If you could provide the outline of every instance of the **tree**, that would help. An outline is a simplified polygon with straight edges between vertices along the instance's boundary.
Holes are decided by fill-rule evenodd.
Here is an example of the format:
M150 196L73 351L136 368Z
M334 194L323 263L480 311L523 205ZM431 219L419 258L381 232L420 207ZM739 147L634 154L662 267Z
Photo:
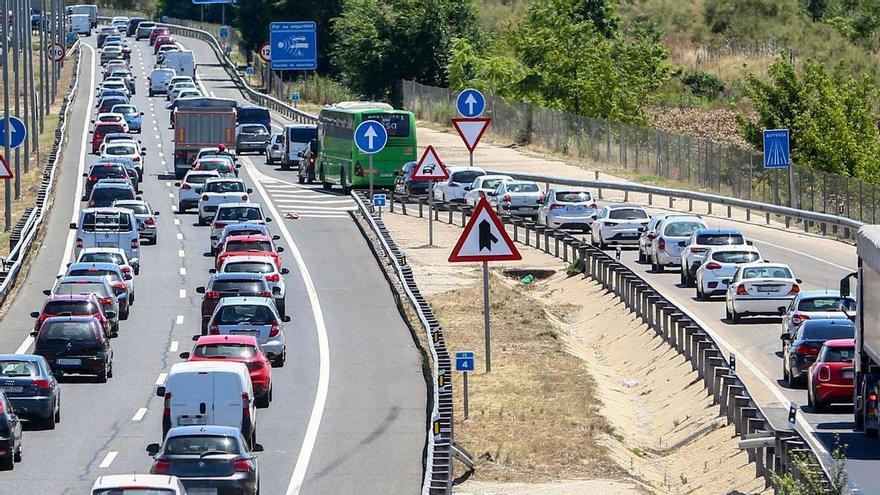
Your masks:
M331 48L336 41L332 33L332 20L342 14L343 8L343 0L284 0L279 9L277 21L305 21L310 20L316 22L317 48L317 56L318 70L324 74L337 74L336 67L331 64Z
M247 0L237 4L236 26L241 36L242 44L247 51L255 51L269 39L269 23L278 20L280 13L280 6L278 0Z

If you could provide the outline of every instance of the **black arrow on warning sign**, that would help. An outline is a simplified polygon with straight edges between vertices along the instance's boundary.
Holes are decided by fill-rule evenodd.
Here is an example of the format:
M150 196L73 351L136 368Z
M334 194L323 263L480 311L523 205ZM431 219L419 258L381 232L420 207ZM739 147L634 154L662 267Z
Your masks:
M479 225L479 248L481 252L484 249L491 251L493 243L498 242L498 238L491 232L491 223L487 220L483 219Z

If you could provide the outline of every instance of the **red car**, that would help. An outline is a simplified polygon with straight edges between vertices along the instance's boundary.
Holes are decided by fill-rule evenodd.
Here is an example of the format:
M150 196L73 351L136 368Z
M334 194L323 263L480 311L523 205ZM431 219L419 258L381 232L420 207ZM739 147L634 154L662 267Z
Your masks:
M853 339L826 340L819 353L817 359L810 367L808 371L808 405L816 412L820 412L832 403L852 403L854 390L854 374L853 361L855 344Z
M272 399L272 369L271 362L262 350L254 336L236 335L213 335L209 336L203 336L198 339L191 353L187 352L181 353L180 357L189 361L199 361L222 360L226 362L240 362L245 364L248 368L258 407L268 407Z
M110 133L125 133L126 129L121 124L112 122L97 122L91 132L92 134L92 153L97 154L98 153L106 135Z
M276 247L271 237L263 235L248 235L246 236L231 236L226 239L224 243L219 249L219 253L216 258L215 268L219 271L226 258L233 256L264 256L271 257L280 271L282 269L280 253L284 251L283 247Z
M149 43L151 46L155 44L156 40L159 36L167 35L171 34L169 28L154 28L151 32L149 40Z
M38 331L47 318L58 316L94 316L101 324L104 334L109 337L116 336L117 329L113 328L111 323L104 313L100 302L95 294L87 294L57 295L51 295L47 298L41 311L31 313L31 317L36 318L34 331Z
M154 55L158 53L160 47L166 44L174 44L175 40L171 34L167 34L165 35L161 35L157 37L154 46Z

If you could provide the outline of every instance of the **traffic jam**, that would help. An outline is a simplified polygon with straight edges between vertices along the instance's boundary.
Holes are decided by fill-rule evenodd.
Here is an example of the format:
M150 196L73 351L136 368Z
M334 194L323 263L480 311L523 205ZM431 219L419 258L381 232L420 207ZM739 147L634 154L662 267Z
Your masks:
M186 126L204 145L174 150L178 214L196 209L214 262L205 284L195 289L201 297L200 320L191 350L182 352L154 393L163 401L162 420L155 428L162 441L147 448L153 458L148 474L105 475L95 481L92 494L128 493L133 486L165 494L258 494L261 476L255 454L263 449L258 442L258 409L270 407L273 399L273 368L284 367L287 355L284 275L289 273L278 254L283 252L260 204L250 200L251 190L239 175L238 150L265 153L270 147L266 109L246 108L240 116L253 115L261 122L240 121L235 104L205 96L196 81L194 56L169 31L148 20L117 17L107 26L97 28L96 38L101 67L90 129L86 172L82 175L82 207L77 220L68 226L76 233L72 261L44 292L46 301L33 312L33 353L0 355L0 438L0 468L11 470L20 459L26 442L23 424L51 431L62 418L64 380L88 380L98 385L114 378L114 339L126 338L125 321L137 314L137 279L142 272L160 268L142 265L142 252L159 243L158 218L161 213L140 195L142 182L163 172L146 166L148 151L137 137L145 126L144 113L132 100L136 86L131 64L132 44L148 45L157 62L146 83L149 98L164 98L171 125Z

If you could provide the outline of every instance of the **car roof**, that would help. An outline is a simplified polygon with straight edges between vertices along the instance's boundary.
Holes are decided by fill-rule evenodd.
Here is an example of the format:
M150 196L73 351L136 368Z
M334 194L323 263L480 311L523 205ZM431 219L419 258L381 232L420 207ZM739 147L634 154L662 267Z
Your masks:
M479 167L460 166L451 166L447 167L447 171L451 174L457 172L465 171L469 171L482 172L484 175L486 172L483 168Z
M78 275L74 276L69 276L65 275L58 279L57 279L59 284L66 283L77 283L96 282L100 282L107 283L107 279L103 275L99 276Z
M100 127L117 126L122 126L122 122L112 122L100 121L96 121L94 125L95 125L96 128ZM118 97L109 97L105 99L118 99L122 99Z
M756 267L779 268L785 268L790 270L790 266L786 264L782 263L770 263L758 261L739 265L741 269ZM730 246L733 247L742 247L740 246Z
M52 294L47 297L44 303L52 301L89 301L96 297L92 292L87 294Z
M215 170L190 170L184 178L184 180L188 177L192 175L200 176L201 175L219 177L219 173Z
M274 299L270 297L248 296L234 296L232 297L224 297L218 302L217 307L223 306L240 305L255 305L271 307L275 307Z
M87 267L102 268L110 269L114 271L121 271L120 267L116 263L106 262L96 262L87 261L83 262L74 262L67 266L68 269L73 268Z
M243 183L244 181L243 179L236 177L230 177L226 176L228 177L217 177L211 178L206 181L206 183L213 182L230 182Z
M133 189L128 179L101 179L95 184L94 189L105 188L120 188Z
M263 234L249 234L245 235L231 235L226 238L226 241L235 241L250 242L269 241L272 239L268 236Z
M745 251L759 253L759 250L753 246L746 244L740 244L738 245L729 245L713 246L709 247L709 252L741 251Z
M195 346L212 344L227 343L240 344L258 346L258 342L255 336L249 335L207 335L205 336L200 336L196 342Z
M737 234L742 235L741 231L737 229L715 229L708 228L704 229L697 229L694 234Z
M854 337L849 339L836 339L825 341L824 344L827 347L843 348L846 347L854 347L855 343ZM2 356L0 356L0 359L2 359Z
M119 214L123 213L127 214L132 213L130 209L118 207L108 206L110 207L98 207L86 208L81 211L84 213L96 213L115 214Z
M204 435L223 436L229 436L238 438L240 435L240 430L234 427L214 425L203 425L201 426L186 426L174 427L169 430L166 436L168 438L178 436L188 436L204 434Z
M705 221L701 218L697 216L683 215L677 215L673 214L662 217L661 221L667 221L667 223L682 222L692 222L696 221L705 224Z
M841 297L839 290L835 289L827 289L823 290L819 289L813 289L799 292L799 298L802 299L816 297Z
M176 488L180 481L176 477L168 475L138 474L117 474L115 475L105 475L98 478L93 485L92 490L115 488L135 484L149 488Z
M41 361L42 356L39 356L31 354L0 354L0 360L17 360L31 362L37 362Z
M90 247L82 249L82 253L109 253L120 254L124 255L125 253L124 249L113 247Z
M240 362L228 362L212 360L213 361L186 361L174 363L169 371L169 377L183 373L191 373L215 371L222 371L233 372L237 374L248 373L247 369L245 364Z
M114 202L114 206L123 205L129 205L127 204L147 206L147 202L145 200L131 199L125 199L121 200L115 200Z
M805 325L809 324L809 326L854 326L853 322L847 318L840 317L842 318L828 318L812 319L806 320L801 323L801 328L804 328Z
M616 204L612 204L606 205L606 208L612 209L625 208L634 208L644 210L644 209L645 208L640 205L627 203L614 203Z
M234 280L238 279L253 280L264 280L263 276L260 274L248 272L235 272L233 273L217 273L213 275L213 280Z
M42 325L52 322L78 322L97 323L98 321L97 317L90 315L73 315L71 316L55 316L49 317L44 320Z
M274 262L269 258L265 256L241 255L237 255L233 256L227 257L224 261L223 265L237 263L247 263L245 262L265 264L272 266L274 269L275 265Z

